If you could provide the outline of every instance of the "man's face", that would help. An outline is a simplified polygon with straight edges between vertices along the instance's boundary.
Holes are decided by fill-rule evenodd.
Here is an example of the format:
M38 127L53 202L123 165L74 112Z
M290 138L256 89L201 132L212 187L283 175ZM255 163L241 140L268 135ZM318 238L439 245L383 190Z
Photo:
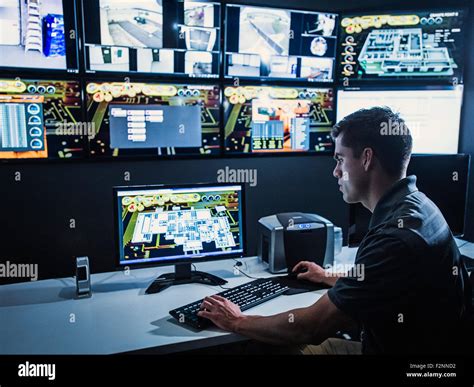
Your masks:
M348 203L356 203L361 201L367 189L367 174L364 169L362 158L355 158L352 149L343 145L342 144L343 133L335 139L335 151L334 158L337 163L333 173L334 177L338 178L338 183L343 196L344 201Z

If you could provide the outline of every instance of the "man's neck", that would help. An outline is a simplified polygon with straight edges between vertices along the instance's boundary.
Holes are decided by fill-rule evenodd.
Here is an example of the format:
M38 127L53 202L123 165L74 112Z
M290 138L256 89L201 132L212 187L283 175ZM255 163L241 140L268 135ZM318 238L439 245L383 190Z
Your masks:
M379 201L386 192L397 182L402 179L406 177L406 174L401 175L403 176L393 178L385 175L379 176L377 178L373 179L371 183L369 183L367 199L362 202L363 205L373 213L376 206Z

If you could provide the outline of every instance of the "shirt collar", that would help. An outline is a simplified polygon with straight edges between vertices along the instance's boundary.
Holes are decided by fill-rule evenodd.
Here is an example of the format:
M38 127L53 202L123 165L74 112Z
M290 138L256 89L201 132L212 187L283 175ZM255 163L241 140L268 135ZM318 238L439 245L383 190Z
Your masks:
M369 230L377 226L383 222L392 210L394 205L398 202L404 197L414 192L418 191L416 184L417 179L415 175L411 175L396 182L381 198L377 204L375 208L369 224Z

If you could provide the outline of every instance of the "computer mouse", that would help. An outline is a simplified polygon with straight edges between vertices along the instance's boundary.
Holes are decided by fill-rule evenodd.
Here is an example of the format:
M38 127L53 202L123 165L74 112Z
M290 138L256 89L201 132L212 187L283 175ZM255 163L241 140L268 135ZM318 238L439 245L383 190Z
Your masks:
M288 273L288 277L293 279L297 279L298 274L307 272L307 269L300 269L296 271L292 271Z

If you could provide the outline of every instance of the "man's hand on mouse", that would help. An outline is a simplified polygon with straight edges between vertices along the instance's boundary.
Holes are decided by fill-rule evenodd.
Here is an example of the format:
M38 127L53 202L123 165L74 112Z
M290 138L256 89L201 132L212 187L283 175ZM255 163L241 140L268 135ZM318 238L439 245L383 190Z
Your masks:
M297 280L305 280L310 281L314 283L324 283L327 279L327 275L325 270L320 266L313 262L306 261L302 261L293 267L292 272L300 272L297 276Z
M198 312L198 316L209 319L218 327L227 331L235 331L237 322L244 317L238 305L218 295L214 295L209 297L205 297L201 306L201 311Z

